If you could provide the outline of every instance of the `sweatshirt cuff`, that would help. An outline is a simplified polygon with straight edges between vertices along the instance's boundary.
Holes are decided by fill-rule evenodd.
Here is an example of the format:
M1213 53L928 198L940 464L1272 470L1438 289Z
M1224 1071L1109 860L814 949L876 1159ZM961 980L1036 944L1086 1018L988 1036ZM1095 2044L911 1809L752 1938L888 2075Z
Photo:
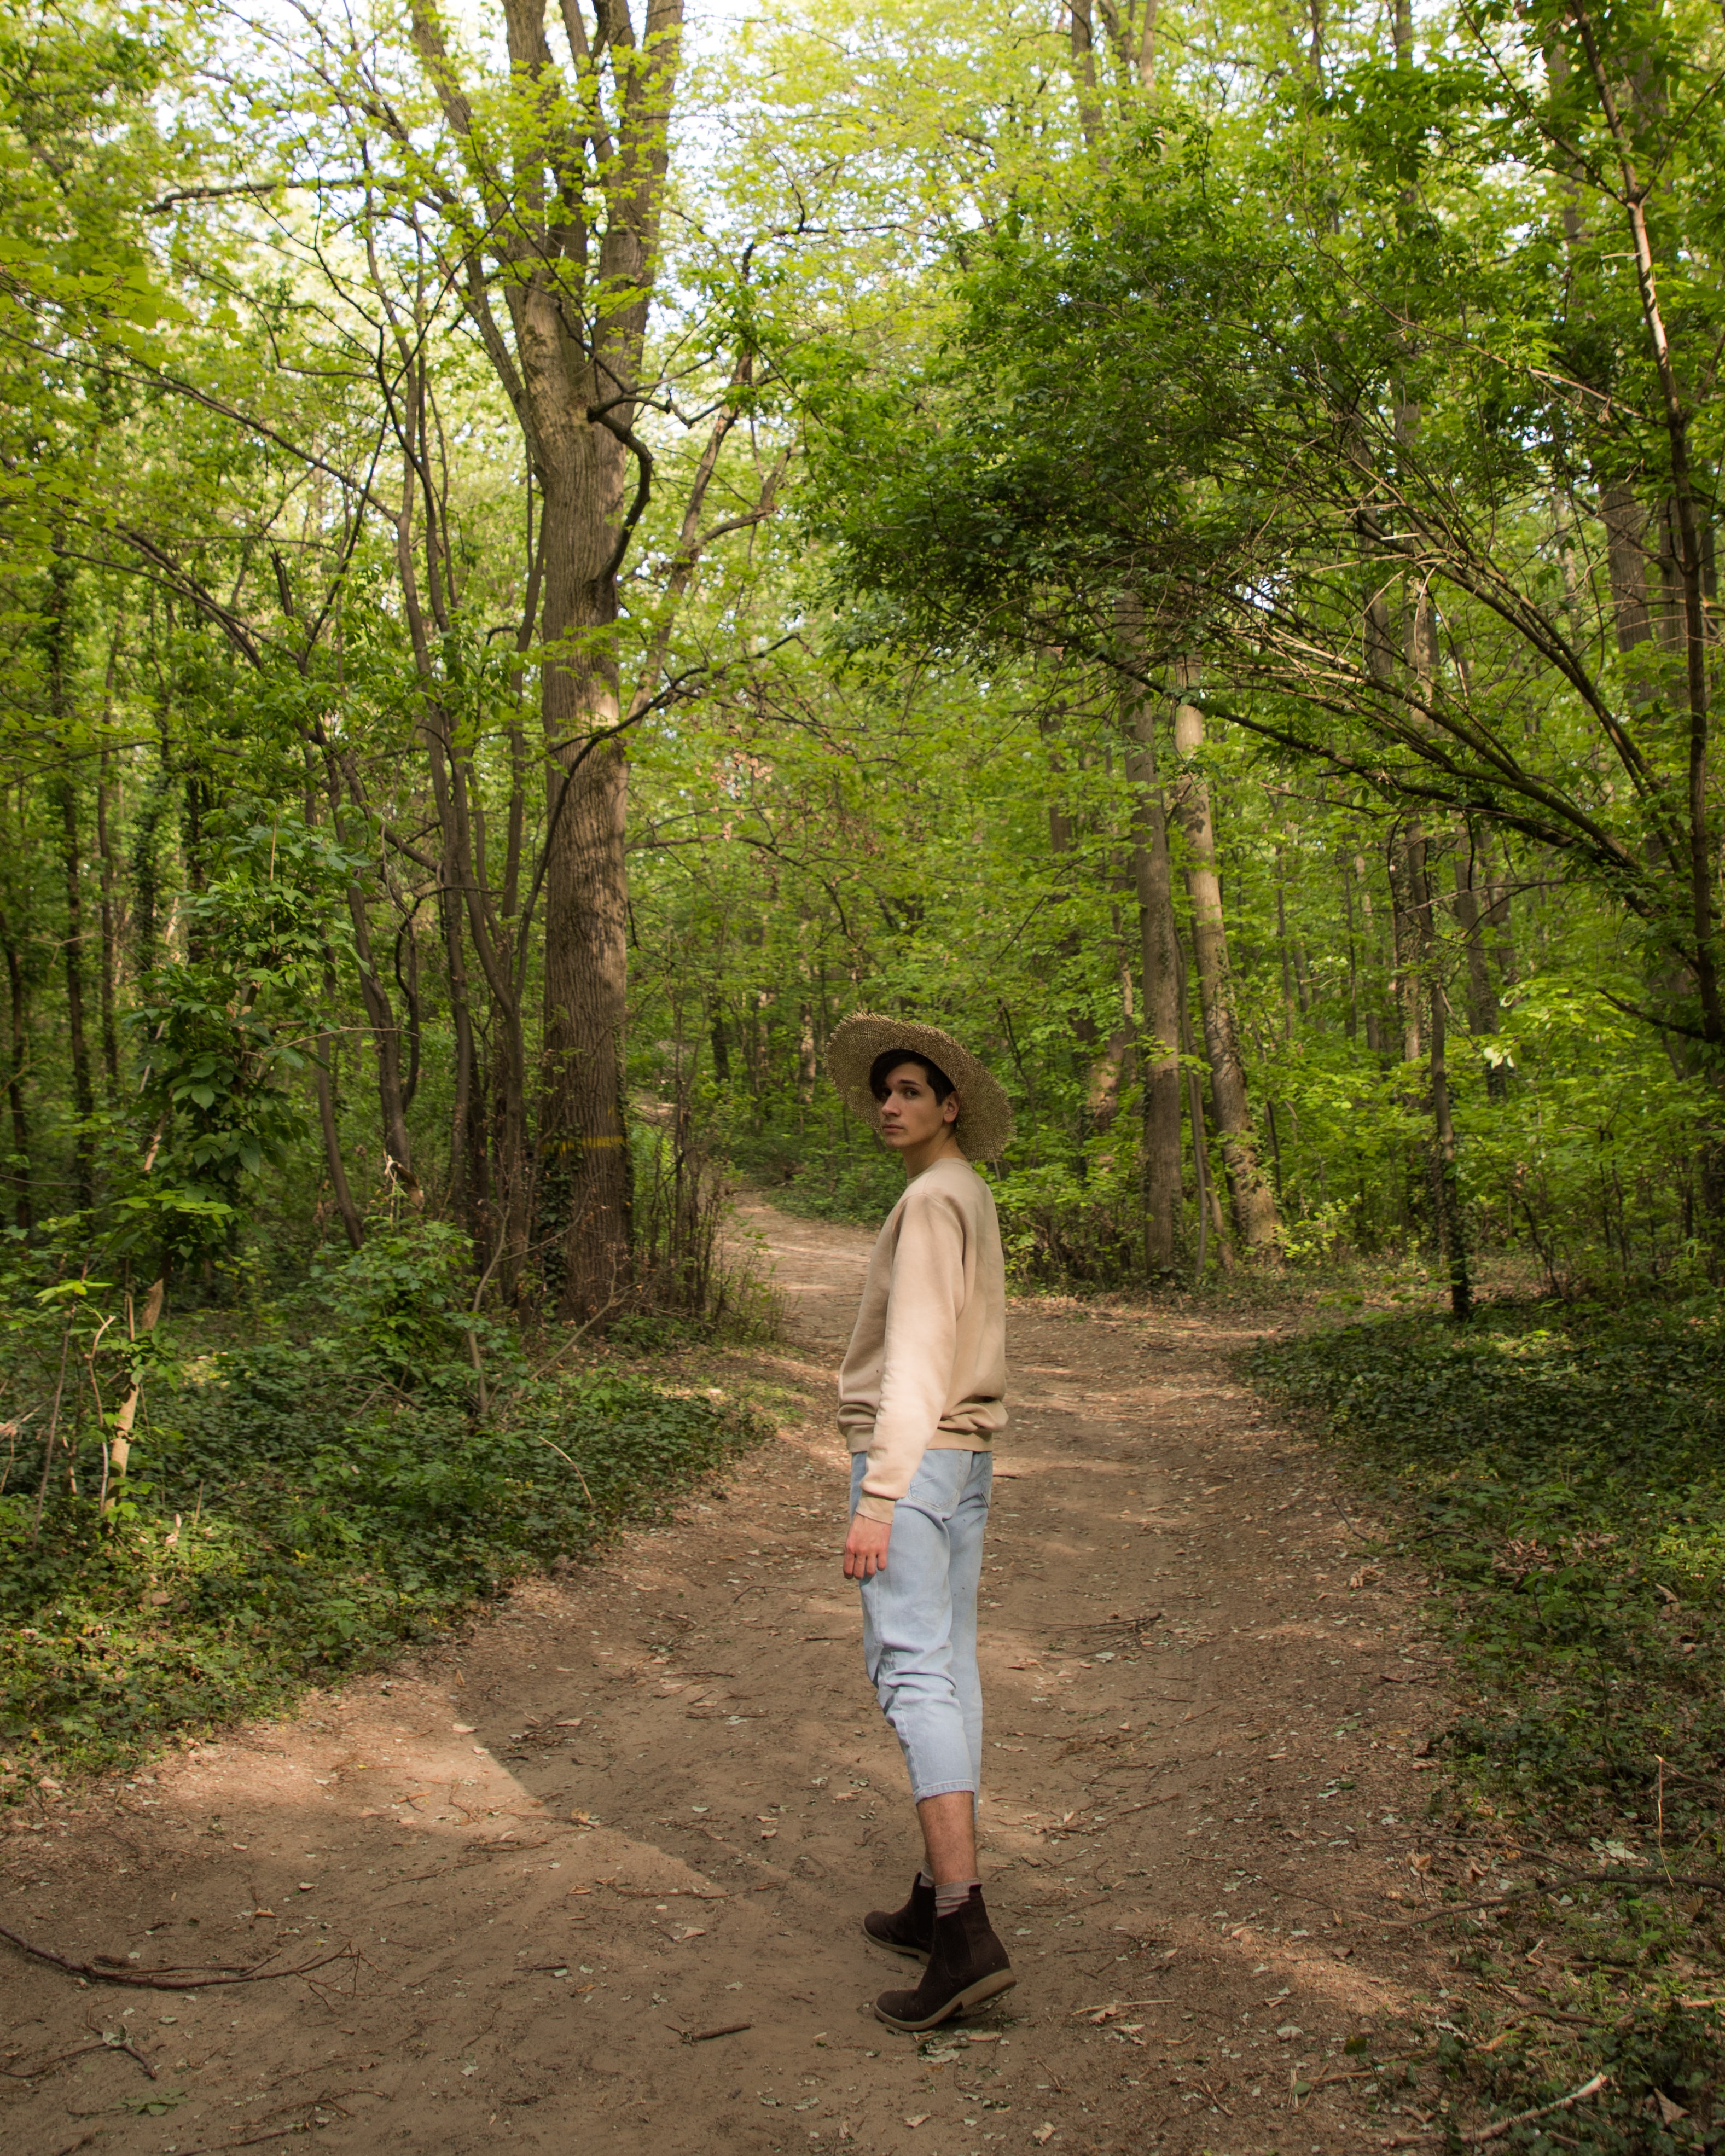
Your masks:
M891 1527L893 1522L896 1500L864 1494L858 1500L855 1507L855 1515Z

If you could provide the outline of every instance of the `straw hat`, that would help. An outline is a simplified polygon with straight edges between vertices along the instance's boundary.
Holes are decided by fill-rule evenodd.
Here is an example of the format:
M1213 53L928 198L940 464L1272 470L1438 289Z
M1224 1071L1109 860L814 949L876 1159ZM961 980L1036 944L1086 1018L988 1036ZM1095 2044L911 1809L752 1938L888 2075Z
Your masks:
M828 1071L848 1107L878 1130L879 1106L870 1091L870 1072L877 1056L892 1049L928 1058L952 1081L961 1106L953 1132L961 1149L971 1159L999 1158L1011 1135L1014 1113L1004 1089L977 1059L949 1034L932 1025L860 1012L842 1021L829 1040L827 1055Z

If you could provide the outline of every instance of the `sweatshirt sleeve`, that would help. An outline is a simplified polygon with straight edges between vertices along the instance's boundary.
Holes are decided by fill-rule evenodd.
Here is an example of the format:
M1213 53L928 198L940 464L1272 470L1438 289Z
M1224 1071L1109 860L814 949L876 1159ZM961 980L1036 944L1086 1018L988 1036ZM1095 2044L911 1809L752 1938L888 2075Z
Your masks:
M905 1495L945 1412L957 1355L959 1322L965 1301L965 1226L961 1208L950 1194L931 1190L914 1193L902 1218L893 1264L886 1315L880 1395L856 1511L864 1517L890 1525L896 1501Z

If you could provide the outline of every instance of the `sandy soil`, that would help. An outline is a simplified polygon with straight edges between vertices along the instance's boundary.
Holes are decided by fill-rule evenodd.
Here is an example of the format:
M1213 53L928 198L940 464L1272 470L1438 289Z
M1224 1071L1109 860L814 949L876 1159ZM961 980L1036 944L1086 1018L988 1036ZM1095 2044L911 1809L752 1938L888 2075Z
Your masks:
M311 1699L291 1722L244 1728L123 1784L56 1798L0 1841L0 1922L34 1944L130 1972L324 1963L309 1976L171 1990L81 1980L0 1944L0 2123L18 2152L286 2150L309 2128L328 2150L806 2151L824 2142L913 2156L993 2156L994 2149L1327 2154L1414 2127L1429 2091L1373 2085L1343 2042L1369 2030L1375 2052L1441 2015L1449 1960L1417 1917L1445 1867L1422 1749L1445 1705L1409 1629L1410 1585L1363 1570L1346 1497L1318 1455L1230 1375L1230 1356L1276 1320L1023 1303L1012 1312L1013 1421L1000 1452L984 1601L986 1891L1020 1982L968 2031L921 2045L879 2025L868 2003L909 1966L864 1942L860 1914L902 1898L916 1852L900 1758L860 1671L858 1608L838 1568L845 1466L831 1430L832 1377L865 1266L868 1237L754 1209L790 1314L788 1343L702 1373L772 1389L779 1436L594 1566L529 1584L445 1653Z

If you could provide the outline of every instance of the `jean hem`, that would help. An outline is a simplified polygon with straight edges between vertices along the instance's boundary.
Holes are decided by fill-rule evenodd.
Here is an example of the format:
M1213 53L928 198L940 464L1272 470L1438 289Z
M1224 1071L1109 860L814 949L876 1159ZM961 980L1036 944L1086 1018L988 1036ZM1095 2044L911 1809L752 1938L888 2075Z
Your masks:
M920 1804L924 1799L951 1794L976 1794L976 1785L973 1779L968 1779L961 1781L941 1784L930 1787L912 1787L913 1803Z

